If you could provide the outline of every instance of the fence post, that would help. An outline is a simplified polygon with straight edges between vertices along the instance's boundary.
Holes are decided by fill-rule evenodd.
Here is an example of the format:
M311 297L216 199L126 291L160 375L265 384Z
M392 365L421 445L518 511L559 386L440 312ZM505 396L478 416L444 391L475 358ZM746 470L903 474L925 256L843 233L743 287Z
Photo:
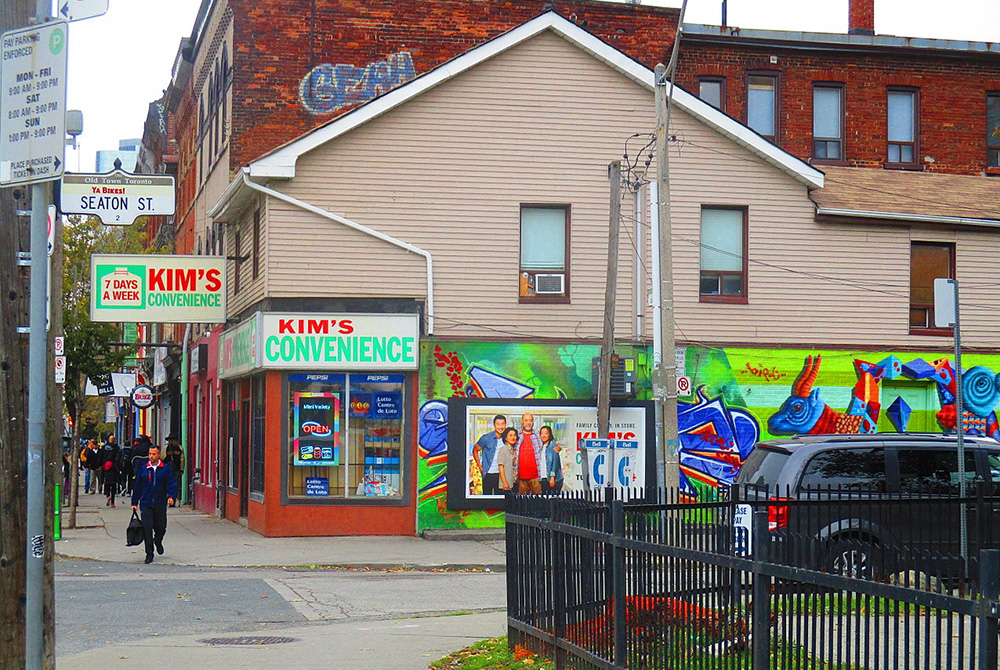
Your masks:
M518 618L521 609L517 595L518 591L516 585L523 576L519 573L517 552L520 545L518 541L516 524L506 519L506 515L519 512L521 510L515 510L513 504L514 500L508 491L505 495L504 507L505 511L505 542L507 601L507 610L508 620ZM508 649L513 652L517 639L516 629L511 628L508 624Z
M627 668L626 653L626 593L625 570L625 548L616 544L612 546L614 609L614 661L616 666L620 668ZM625 539L625 520L624 505L622 501L616 499L611 501L612 523L612 533L615 541Z
M752 670L768 670L770 666L771 589L771 578L760 573L760 567L769 560L770 536L768 528L768 511L766 507L758 507L753 510L752 523L753 563L752 610L751 620L752 650Z
M1000 614L997 610L997 602L1000 598L1000 550L993 549L985 550L979 552L980 582L979 590L983 601L992 601L992 603L983 602L983 606L992 606L992 612L984 611L980 613L978 625L979 648L978 653L979 661L978 666L979 670L994 670L1000 666L1000 655L997 650L1000 642Z
M565 650L558 644L565 638L566 612L566 568L563 537L562 529L556 527L550 531L550 550L552 558L553 582L553 603L554 613L553 630L556 643L553 650L554 661L556 670L562 670L565 666ZM549 499L550 508L549 519L554 523L562 522L561 507L561 500L555 496Z

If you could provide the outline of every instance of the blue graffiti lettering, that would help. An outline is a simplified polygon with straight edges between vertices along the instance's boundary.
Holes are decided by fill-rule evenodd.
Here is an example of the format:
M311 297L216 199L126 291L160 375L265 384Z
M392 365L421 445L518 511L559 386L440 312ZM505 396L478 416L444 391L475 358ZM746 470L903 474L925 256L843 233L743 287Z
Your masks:
M384 60L371 63L363 67L344 64L323 63L315 67L301 80L299 90L302 104L310 113L317 114L331 113L352 105L364 103L395 88L416 76L416 72L410 52L403 51L388 55Z

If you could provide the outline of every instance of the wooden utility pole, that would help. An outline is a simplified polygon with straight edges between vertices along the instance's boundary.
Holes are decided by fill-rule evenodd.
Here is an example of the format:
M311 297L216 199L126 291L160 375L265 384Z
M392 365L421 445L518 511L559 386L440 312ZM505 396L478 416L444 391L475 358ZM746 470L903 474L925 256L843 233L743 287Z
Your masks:
M679 447L677 410L675 321L674 310L668 137L670 120L670 105L687 0L683 0L669 64L666 68L661 64L656 66L654 75L656 112L657 206L658 257L655 261L659 283L657 289L659 300L659 341L654 343L654 395L659 409L661 434L658 460L662 461L663 484L667 490L675 490L679 485Z
M28 250L28 228L26 219L18 216L18 210L29 209L28 193L30 188L0 188L0 339L0 414L4 419L0 424L0 670L22 670L25 652L24 601L25 596L26 506L25 470L27 438L27 338L17 332L18 327L28 325L27 274L17 263L18 252ZM0 32L28 25L36 9L34 0L3 0L0 4Z
M612 354L614 350L614 333L615 307L617 288L617 273L621 210L621 161L615 161L610 164L608 171L610 184L610 208L606 287L602 344L600 357L598 399L598 439L607 439L610 427L610 395Z

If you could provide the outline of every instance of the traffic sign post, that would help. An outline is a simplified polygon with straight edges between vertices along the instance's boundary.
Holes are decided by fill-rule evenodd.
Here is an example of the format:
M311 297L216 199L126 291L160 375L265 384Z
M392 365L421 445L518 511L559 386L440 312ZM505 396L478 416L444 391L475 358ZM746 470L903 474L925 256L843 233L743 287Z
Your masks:
M107 225L131 225L138 216L155 215L173 215L175 211L175 181L172 176L133 174L120 170L102 174L69 174L64 176L61 183L61 205L63 213L96 216Z
M37 26L8 31L0 37L0 186L36 183L57 179L63 174L65 145L67 46L68 22L56 21Z
M102 15L108 11L109 0L59 0L58 12L58 16L70 21L77 21Z

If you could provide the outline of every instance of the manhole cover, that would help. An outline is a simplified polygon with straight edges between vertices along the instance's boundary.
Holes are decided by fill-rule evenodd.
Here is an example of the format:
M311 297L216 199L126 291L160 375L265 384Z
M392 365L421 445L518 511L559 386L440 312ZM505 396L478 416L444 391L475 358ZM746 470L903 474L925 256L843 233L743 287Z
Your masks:
M275 636L240 636L238 637L224 638L220 637L214 638L207 638L199 640L200 643L212 645L254 646L290 643L298 641L296 638Z

